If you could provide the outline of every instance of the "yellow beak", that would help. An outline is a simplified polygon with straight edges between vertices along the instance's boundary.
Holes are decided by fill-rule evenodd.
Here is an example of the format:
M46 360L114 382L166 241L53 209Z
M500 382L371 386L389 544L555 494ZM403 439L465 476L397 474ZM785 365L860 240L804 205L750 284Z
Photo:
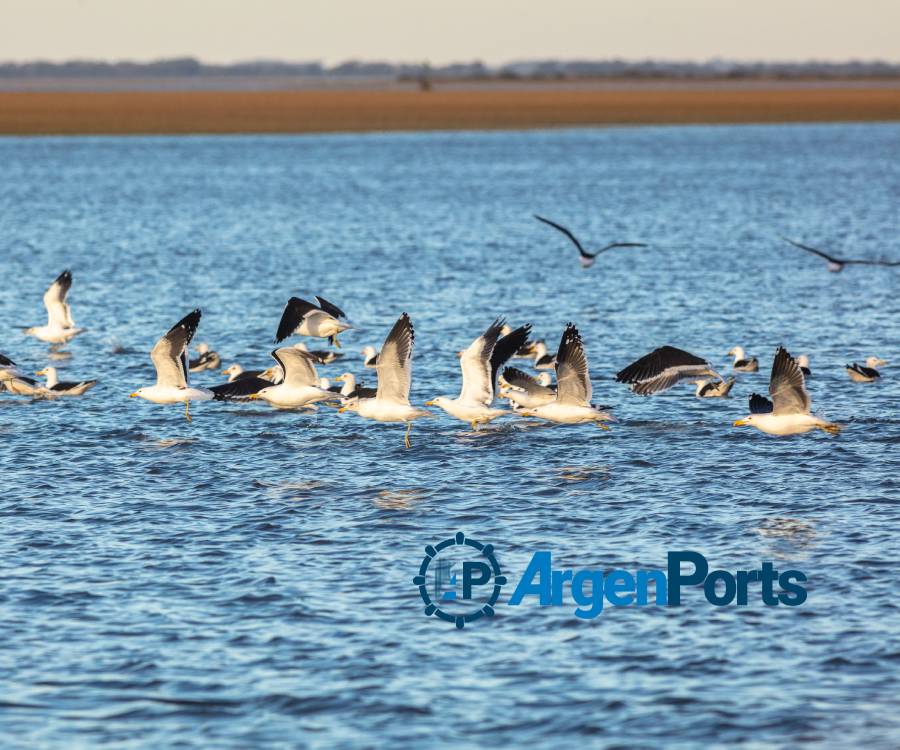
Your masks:
M41 371L36 371L35 374L41 376L45 374L45 370L39 370Z
M749 422L745 419L739 419L735 421L734 420L733 426L737 427L741 426L745 426L749 424Z
M425 406L434 406L435 404L434 400L430 400L425 402Z
M349 407L343 406L339 408L338 409L338 413L343 413L347 411Z
M607 431L609 431L611 428L603 423L597 422L597 426L601 429Z
M259 394L252 394L247 398L250 400L256 400L260 398Z
M129 398L133 398L138 396L138 393L136 392L134 392L130 394Z

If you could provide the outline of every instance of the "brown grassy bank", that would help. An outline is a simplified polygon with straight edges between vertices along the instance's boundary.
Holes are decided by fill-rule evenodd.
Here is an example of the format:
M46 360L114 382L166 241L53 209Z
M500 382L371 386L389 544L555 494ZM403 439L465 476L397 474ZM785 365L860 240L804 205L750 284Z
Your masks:
M804 122L900 120L900 88L809 88L760 90L724 87L720 90L496 90L374 91L132 92L0 92L0 134L101 134L286 133L458 129L508 129L571 126L699 123Z

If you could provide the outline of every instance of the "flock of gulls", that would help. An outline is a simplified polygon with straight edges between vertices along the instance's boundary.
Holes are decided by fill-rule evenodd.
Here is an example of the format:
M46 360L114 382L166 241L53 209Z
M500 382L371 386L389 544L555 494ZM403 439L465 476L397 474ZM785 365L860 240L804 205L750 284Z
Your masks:
M310 350L305 343L283 344L292 335L321 340L340 350L339 335L352 328L343 309L317 295L314 303L293 296L286 304L275 334L274 365L249 372L236 363L221 369L222 357L205 344L197 344L195 358L190 357L190 346L201 321L199 308L184 316L157 341L149 354L157 375L155 384L141 387L130 395L158 404L183 404L189 421L191 401L265 402L276 408L316 410L320 404L380 422L405 424L404 444L410 448L410 431L415 420L437 416L433 411L409 403L415 335L412 321L406 311L397 319L378 351L371 345L362 350L362 367L375 370L377 387L369 388L347 371L334 380L320 377L316 368L340 360L344 355L330 348ZM606 431L613 415L593 404L588 359L580 332L574 324L567 323L554 354L543 341L530 341L531 325L514 328L498 317L459 356L462 383L457 397L442 395L425 402L424 407L435 407L476 430L498 418L513 415L562 424L594 424ZM771 435L792 435L817 430L836 435L841 427L811 413L811 401L804 382L811 374L807 355L793 356L780 346L773 357L767 398L754 392L749 398L749 415L735 421L734 426L749 425ZM705 359L671 346L662 346L624 367L614 378L638 395L651 396L684 382L693 384L698 398L726 398L736 382L735 376L723 377ZM46 325L27 328L23 332L51 345L51 357L66 357L59 349L86 330L75 325L67 298L73 281L70 270L58 275L42 297L48 316ZM82 396L96 385L96 380L60 381L56 368L49 365L35 374L46 377L43 383L25 375L10 357L0 353L0 389L14 395L40 399ZM616 247L643 247L643 243L611 243L590 254L567 228L541 216L535 218L564 234L577 247L582 266L589 267L599 254ZM887 362L870 356L864 364L850 363L845 368L853 382L872 382L882 377L877 369ZM760 361L737 346L728 351L734 373L757 373ZM825 258L834 272L853 262L897 266L900 262L838 259L790 240L791 244ZM191 373L220 370L227 380L210 388L191 385ZM513 360L523 360L521 367L508 365Z

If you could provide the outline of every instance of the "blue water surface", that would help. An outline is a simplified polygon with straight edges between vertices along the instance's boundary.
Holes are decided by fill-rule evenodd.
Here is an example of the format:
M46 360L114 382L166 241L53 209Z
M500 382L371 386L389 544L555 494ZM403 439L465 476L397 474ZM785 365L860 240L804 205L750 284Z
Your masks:
M900 363L900 269L854 266L839 274L778 238L779 233L852 257L900 257L900 125L878 124L647 128L539 132L258 137L0 139L0 350L31 371L50 363L46 346L20 332L45 320L40 296L57 273L71 267L73 316L90 331L70 344L71 359L55 361L63 379L98 378L100 384L84 398L47 402L0 396L0 685L0 744L4 748L380 748L523 747L722 748L900 747L900 624L896 580L900 530L900 381L890 364L878 384L853 384L842 367L873 354ZM332 377L347 369L375 384L357 352L378 344L402 310L417 327L412 401L459 392L456 355L498 315L529 323L553 350L567 320L578 323L588 351L595 394L619 419L608 433L593 427L531 427L522 419L504 419L478 434L445 416L416 424L406 451L400 426L364 422L354 414L280 412L258 405L196 404L191 424L181 410L127 398L155 378L147 352L161 333L197 305L204 311L197 339L250 369L268 366L274 331L286 298L317 293L341 305L359 328L343 336L345 359L319 370ZM757 567L764 559L808 573L809 599L801 607L710 607L698 589L687 592L682 607L609 607L593 621L574 618L573 608L498 604L496 617L459 629L425 616L413 579L426 546L459 530L494 546L503 569L514 583L536 549L550 549L561 568L664 568L668 550L694 549L727 570ZM697 401L688 385L649 399L633 396L611 376L632 359L663 343L684 347L729 371L728 349L738 343L762 360L759 374L741 374L730 399ZM748 393L766 390L770 357L778 344L811 357L813 409L845 426L842 434L775 439L731 422L746 414ZM650 248L609 252L586 272L563 237L532 219L533 212L556 218L594 246L616 239L649 242ZM203 372L195 381L208 386L222 376Z

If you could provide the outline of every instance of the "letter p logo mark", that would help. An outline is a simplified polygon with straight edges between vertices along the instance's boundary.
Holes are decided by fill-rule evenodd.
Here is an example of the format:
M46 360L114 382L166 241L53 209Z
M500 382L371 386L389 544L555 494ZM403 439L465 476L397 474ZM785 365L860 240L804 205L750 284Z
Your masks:
M467 600L472 598L472 585L482 585L488 582L491 576L491 568L487 563L467 561L463 563L463 585L462 598Z

